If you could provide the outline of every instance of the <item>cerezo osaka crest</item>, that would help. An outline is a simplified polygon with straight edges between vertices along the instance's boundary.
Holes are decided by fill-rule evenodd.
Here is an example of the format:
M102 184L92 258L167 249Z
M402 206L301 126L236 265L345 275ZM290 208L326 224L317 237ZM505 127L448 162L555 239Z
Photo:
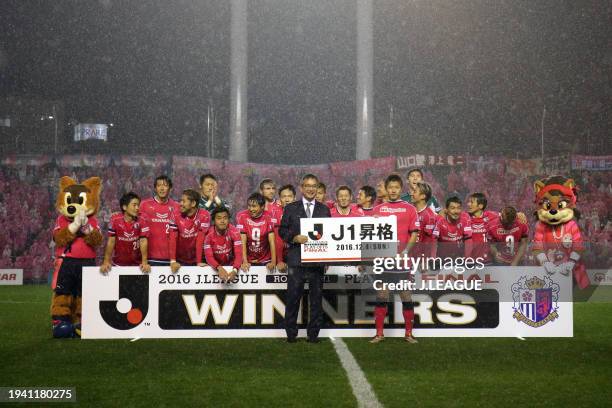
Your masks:
M558 300L560 288L550 277L546 276L542 279L534 276L528 280L526 276L522 276L518 281L511 286L514 304L513 308L514 312L513 317L519 321L535 328L540 327L558 318Z

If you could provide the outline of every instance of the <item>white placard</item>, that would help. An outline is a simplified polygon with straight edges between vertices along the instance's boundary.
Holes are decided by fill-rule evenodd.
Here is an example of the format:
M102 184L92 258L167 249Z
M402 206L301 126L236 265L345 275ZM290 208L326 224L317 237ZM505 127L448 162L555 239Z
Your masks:
M301 256L302 262L355 262L374 257L391 256L396 255L397 227L397 220L395 216L387 217L347 217L325 218L300 218L301 234L309 237L307 244L301 245Z

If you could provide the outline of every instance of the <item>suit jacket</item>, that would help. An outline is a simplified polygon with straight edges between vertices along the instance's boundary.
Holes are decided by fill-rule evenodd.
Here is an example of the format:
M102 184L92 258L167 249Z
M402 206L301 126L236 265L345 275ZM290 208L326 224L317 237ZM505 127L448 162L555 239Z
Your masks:
M321 266L321 264L308 264L302 265L301 260L301 245L297 244L292 241L295 236L300 234L300 218L307 218L302 199L287 205L284 209L279 229L279 233L282 239L289 244L285 261L290 266ZM329 208L325 205L316 201L312 215L312 218L324 218L331 217Z

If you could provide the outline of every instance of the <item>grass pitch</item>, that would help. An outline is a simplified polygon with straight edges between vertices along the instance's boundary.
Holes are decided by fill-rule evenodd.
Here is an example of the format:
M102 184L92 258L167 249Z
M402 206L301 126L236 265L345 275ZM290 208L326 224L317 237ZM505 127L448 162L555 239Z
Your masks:
M0 386L75 386L78 405L121 407L227 406L286 407L297 406L352 407L358 405L330 340L314 345L303 342L288 345L280 339L236 339L116 340L55 340L50 338L49 304L51 292L47 286L25 286L21 287L0 287L0 339L2 360L0 364ZM364 339L344 339L382 404L391 407L438 406L589 406L612 406L612 303L578 303L574 305L575 337L571 339L529 339L423 338L418 345L407 345L399 339L390 339L378 345L371 345Z

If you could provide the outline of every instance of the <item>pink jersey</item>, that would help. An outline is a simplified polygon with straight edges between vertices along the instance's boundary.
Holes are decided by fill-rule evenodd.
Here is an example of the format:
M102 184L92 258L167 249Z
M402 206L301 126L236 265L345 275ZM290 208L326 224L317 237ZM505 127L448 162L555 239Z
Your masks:
M570 252L579 252L584 250L583 241L579 227L575 220L572 220L567 223L560 226L551 226L540 221L537 222L535 232L533 243L533 250L538 251L544 251L547 256L549 261L557 264L569 261Z
M457 222L450 222L446 216L438 216L434 230L433 235L438 241L437 256L441 258L450 257L450 258L465 257L471 256L471 238L472 232L469 217L460 217Z
M147 223L150 229L148 239L148 257L152 260L170 260L169 250L170 224L173 215L180 214L180 205L175 201L170 199L165 203L161 203L155 198L149 198L142 201L140 207L140 215Z
M374 207L369 208L365 208L361 207L360 208L364 214L364 216L373 216L375 214L374 209Z
M437 215L430 206L426 206L422 210L418 211L418 217L420 228L417 243L414 248L413 252L414 256L419 256L436 257L436 239L433 234L437 219Z
M341 214L338 209L337 205L335 205L330 209L331 217L361 217L365 216L364 211L359 207L355 204L351 204L349 208L349 210L348 214Z
M285 242L282 238L279 233L280 220L282 219L282 211L279 219L279 223L275 225L274 229L275 239L275 246L277 259L277 263L284 262L289 246L289 244ZM281 212L283 209L281 206Z
M230 265L234 268L239 269L242 263L242 244L240 234L236 228L230 224L225 232L220 234L214 226L211 227L204 241L204 247L206 263L215 269L220 265L226 266Z
M264 214L270 215L269 216L272 222L275 227L279 225L280 225L281 220L283 211L281 205L277 202L276 201L268 204L266 210L264 210Z
M402 252L405 250L410 239L411 234L420 230L417 211L413 205L401 200L383 203L375 207L374 211L374 215L381 216L396 216L397 221L398 237L399 244L398 248L398 252Z
M470 216L470 220L472 228L472 239L473 244L471 257L476 258L481 257L484 264L489 264L493 261L490 252L490 248L487 235L487 229L490 224L499 218L499 214L492 211L485 210L481 217L474 217Z
M64 255L68 258L89 259L96 257L96 250L87 244L84 239L84 235L81 231L77 231L77 237L66 247L56 247L55 252L56 258ZM72 223L72 220L61 214L56 220L55 226L53 232L53 236L61 229L68 227L68 225ZM95 229L100 230L97 220L95 216L88 216L88 224Z
M247 247L246 249L248 262L255 264L265 264L271 261L271 250L269 242L269 234L274 232L274 224L269 214L265 212L257 218L252 218L248 210L243 210L236 215L236 227L239 232L246 235L247 241Z
M126 221L123 213L116 213L111 216L108 231L108 237L115 237L115 243L112 261L114 265L121 266L138 266L141 262L140 238L147 238L149 230L149 228L144 221L138 218L132 221Z
M179 263L188 264L196 264L202 262L202 251L204 240L210 226L210 213L203 209L198 209L195 214L191 217L181 214L173 215L170 225L170 232L169 249L170 259L176 259Z
M518 250L521 239L528 238L529 233L529 229L528 225L515 220L512 226L508 229L503 226L499 217L498 217L489 223L487 230L490 240L496 243L501 243L504 245L496 245L499 255L505 264L511 264Z

